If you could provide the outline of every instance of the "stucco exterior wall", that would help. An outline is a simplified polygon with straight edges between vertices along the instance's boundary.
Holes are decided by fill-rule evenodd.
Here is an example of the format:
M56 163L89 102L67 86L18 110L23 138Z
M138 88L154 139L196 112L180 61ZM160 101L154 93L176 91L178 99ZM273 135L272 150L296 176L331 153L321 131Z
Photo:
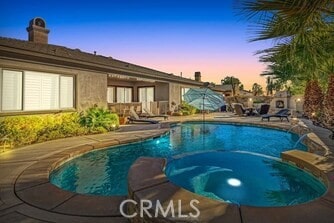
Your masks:
M303 107L304 103L304 99L303 95L295 95L291 97L289 101L289 108L291 111L293 116L297 117L301 117L302 116L304 112Z
M177 105L181 104L181 85L179 84L174 83L170 83L169 86L169 95L170 99L169 97L170 106L171 108L171 103L173 102L177 103L175 104Z
M80 111L96 105L104 107L107 107L107 74L101 73L94 73L86 71L77 71L76 81L77 109Z
M155 97L156 101L169 101L169 86L170 84L168 83L156 82L155 89Z

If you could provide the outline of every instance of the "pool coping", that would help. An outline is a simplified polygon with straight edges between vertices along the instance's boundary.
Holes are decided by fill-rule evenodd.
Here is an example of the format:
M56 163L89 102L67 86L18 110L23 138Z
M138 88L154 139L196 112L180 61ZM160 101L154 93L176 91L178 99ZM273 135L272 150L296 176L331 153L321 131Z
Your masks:
M141 135L135 135L119 140L114 139L100 140L102 141L72 147L68 149L37 161L25 169L15 180L14 189L16 196L25 203L43 210L61 214L77 216L98 217L122 217L120 213L119 205L127 196L109 196L109 197L85 195L75 193L63 190L50 183L49 178L49 174L55 169L64 163L76 157L92 151L106 148L123 144L132 143L152 138L158 137L169 132L169 128L165 128L145 133ZM218 120L213 120L213 122L230 124L245 125L273 128L288 130L280 126L274 126L271 124L244 122L233 122ZM330 203L333 210L334 208L333 199L325 201ZM244 211L252 210L253 207L243 207ZM333 182L330 180L331 193L333 193ZM330 179L334 178L334 174L330 175Z
M334 171L328 172L323 172L323 177L325 177L328 189L324 195L316 199L309 202L291 206L279 207L258 207L243 205L237 205L211 199L188 191L170 182L164 172L164 170L167 160L162 158L140 157L132 166L129 171L128 179L129 193L129 198L136 201L137 205L130 204L128 207L129 214L139 213L139 200L149 200L153 203L153 207L148 210L153 217L156 212L157 201L164 204L163 205L165 211L170 201L177 207L177 200L185 198L186 202L182 204L182 210L186 209L185 213L192 209L189 203L189 199L195 199L199 201L197 208L198 208L201 214L198 218L190 219L179 217L184 212L176 208L175 216L170 215L164 216L160 213L153 219L146 214L143 217L135 216L135 222L143 218L147 222L219 222L275 222L279 223L284 222L304 222L308 223L321 222L331 222L334 216ZM288 155L283 159L286 161L295 162ZM316 154L314 158L320 158ZM295 156L296 160L299 157ZM291 156L297 154L290 154ZM323 168L319 168L325 171Z
M49 176L52 171L70 160L82 155L90 152L109 148L115 146L137 142L156 138L168 133L170 129L161 129L151 132L142 133L140 136L136 135L120 140L110 140L75 146L64 151L50 156L42 160L36 162L25 169L18 177L15 181L14 189L16 196L24 202L40 209L66 215L93 217L122 217L119 210L120 203L127 197L125 196L100 196L80 194L64 190L50 183Z

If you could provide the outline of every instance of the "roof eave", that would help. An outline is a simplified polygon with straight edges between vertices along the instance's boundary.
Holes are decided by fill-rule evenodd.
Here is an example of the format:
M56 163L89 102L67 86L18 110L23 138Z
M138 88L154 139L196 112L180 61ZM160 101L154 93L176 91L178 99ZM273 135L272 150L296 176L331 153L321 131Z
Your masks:
M167 74L169 76L164 76L156 75L145 72L141 72L132 70L126 67L124 68L114 67L103 64L94 63L85 61L71 59L48 54L30 51L25 50L6 46L0 46L0 58L12 58L19 59L22 61L32 61L36 63L51 64L64 66L71 67L75 67L81 69L85 69L108 73L116 73L122 75L152 79L162 81L173 82L191 85L196 86L202 86L204 82L198 82L194 80L188 79ZM133 64L129 64L130 66Z

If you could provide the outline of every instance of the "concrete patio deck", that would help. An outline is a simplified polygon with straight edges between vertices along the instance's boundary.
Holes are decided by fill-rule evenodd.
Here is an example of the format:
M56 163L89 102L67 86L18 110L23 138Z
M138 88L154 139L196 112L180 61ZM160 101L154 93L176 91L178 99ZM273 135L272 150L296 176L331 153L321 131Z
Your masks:
M83 136L56 140L32 145L0 153L0 222L127 222L127 219L123 218L119 212L119 204L125 197L100 197L74 194L70 192L64 191L50 184L48 178L49 171L53 165L58 165L67 160L90 150L99 149L115 145L137 141L158 136L168 131L168 128L161 128L160 124L135 124L131 125L122 126L118 131L106 134ZM291 128L291 124L285 121L273 120L269 122L261 122L261 118L255 117L237 117L230 114L222 113L214 113L205 116L206 120L239 123L248 123L256 125L263 125L275 128L282 128L287 129ZM198 120L202 119L202 115L196 115L187 117L172 117L166 122L172 122ZM334 212L334 202L329 200L326 204L330 211ZM330 132L314 131L321 137L325 137ZM332 145L327 142L330 151L334 152ZM241 219L242 222L248 222L247 219ZM302 222L306 219L299 219ZM162 127L168 125L162 124Z

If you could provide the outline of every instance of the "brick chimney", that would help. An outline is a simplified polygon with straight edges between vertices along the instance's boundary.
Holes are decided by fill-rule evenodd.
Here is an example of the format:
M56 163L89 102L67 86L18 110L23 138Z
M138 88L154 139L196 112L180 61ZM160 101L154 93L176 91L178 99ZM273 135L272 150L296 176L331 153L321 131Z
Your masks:
M28 35L28 40L34 42L39 43L48 44L48 32L49 34L50 30L46 29L46 25L45 21L41 18L40 17L36 17L29 22L29 27L27 27Z
M195 81L201 82L201 72L195 72Z

